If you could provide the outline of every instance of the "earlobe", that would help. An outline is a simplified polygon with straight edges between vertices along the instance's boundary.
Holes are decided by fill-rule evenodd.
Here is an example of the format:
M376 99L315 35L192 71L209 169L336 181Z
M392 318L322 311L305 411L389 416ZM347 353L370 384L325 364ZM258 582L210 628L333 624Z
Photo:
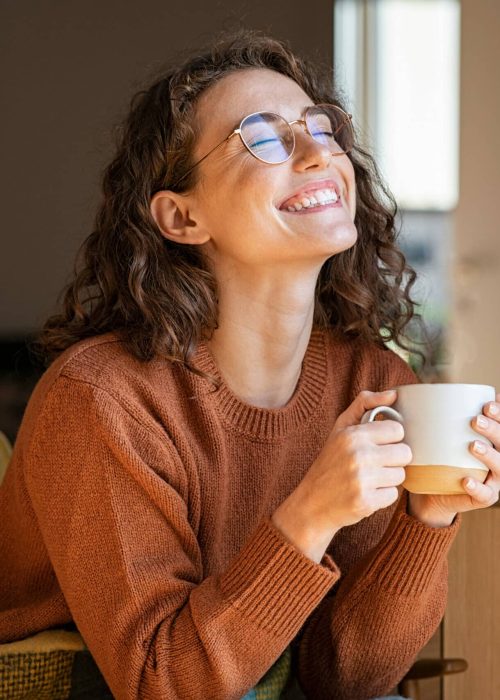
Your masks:
M151 200L150 207L151 214L157 225L161 233L164 237L177 243L196 244L202 244L209 240L210 237L190 215L188 201L183 196L173 192L167 190L156 193Z

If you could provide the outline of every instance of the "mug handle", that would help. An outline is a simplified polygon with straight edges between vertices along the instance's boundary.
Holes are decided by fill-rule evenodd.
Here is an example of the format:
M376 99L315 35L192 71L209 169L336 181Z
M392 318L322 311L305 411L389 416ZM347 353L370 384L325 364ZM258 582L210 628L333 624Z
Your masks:
M390 418L392 418L404 425L404 419L401 413L394 409L390 407L384 406L380 406L365 412L361 420L361 424L363 424L374 421L376 416L380 413L386 414Z

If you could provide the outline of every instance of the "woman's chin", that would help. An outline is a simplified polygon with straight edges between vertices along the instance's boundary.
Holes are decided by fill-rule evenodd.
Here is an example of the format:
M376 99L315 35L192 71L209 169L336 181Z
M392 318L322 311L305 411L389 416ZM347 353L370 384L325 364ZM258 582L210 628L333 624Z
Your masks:
M358 232L353 222L351 220L347 221L337 222L334 225L307 227L307 232L303 232L309 239L317 244L321 243L321 247L326 249L327 253L330 250L332 255L354 246L358 238Z

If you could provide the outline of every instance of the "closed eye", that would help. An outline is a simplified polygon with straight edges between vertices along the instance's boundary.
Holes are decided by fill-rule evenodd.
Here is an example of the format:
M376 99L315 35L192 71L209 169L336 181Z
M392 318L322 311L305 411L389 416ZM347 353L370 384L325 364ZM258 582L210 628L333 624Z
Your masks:
M280 141L278 138L271 138L269 139L265 139L257 141L251 142L253 143L249 144L251 148L257 148L265 145L271 143L276 143Z

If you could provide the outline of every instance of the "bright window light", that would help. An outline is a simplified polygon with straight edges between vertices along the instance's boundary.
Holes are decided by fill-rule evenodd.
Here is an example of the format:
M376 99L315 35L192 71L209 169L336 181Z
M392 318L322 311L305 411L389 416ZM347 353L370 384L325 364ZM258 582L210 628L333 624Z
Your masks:
M340 85L346 92L354 115L358 117L362 129L368 136L383 175L401 207L409 209L450 210L457 204L458 192L459 67L460 9L458 0L337 0L335 7L335 66Z

